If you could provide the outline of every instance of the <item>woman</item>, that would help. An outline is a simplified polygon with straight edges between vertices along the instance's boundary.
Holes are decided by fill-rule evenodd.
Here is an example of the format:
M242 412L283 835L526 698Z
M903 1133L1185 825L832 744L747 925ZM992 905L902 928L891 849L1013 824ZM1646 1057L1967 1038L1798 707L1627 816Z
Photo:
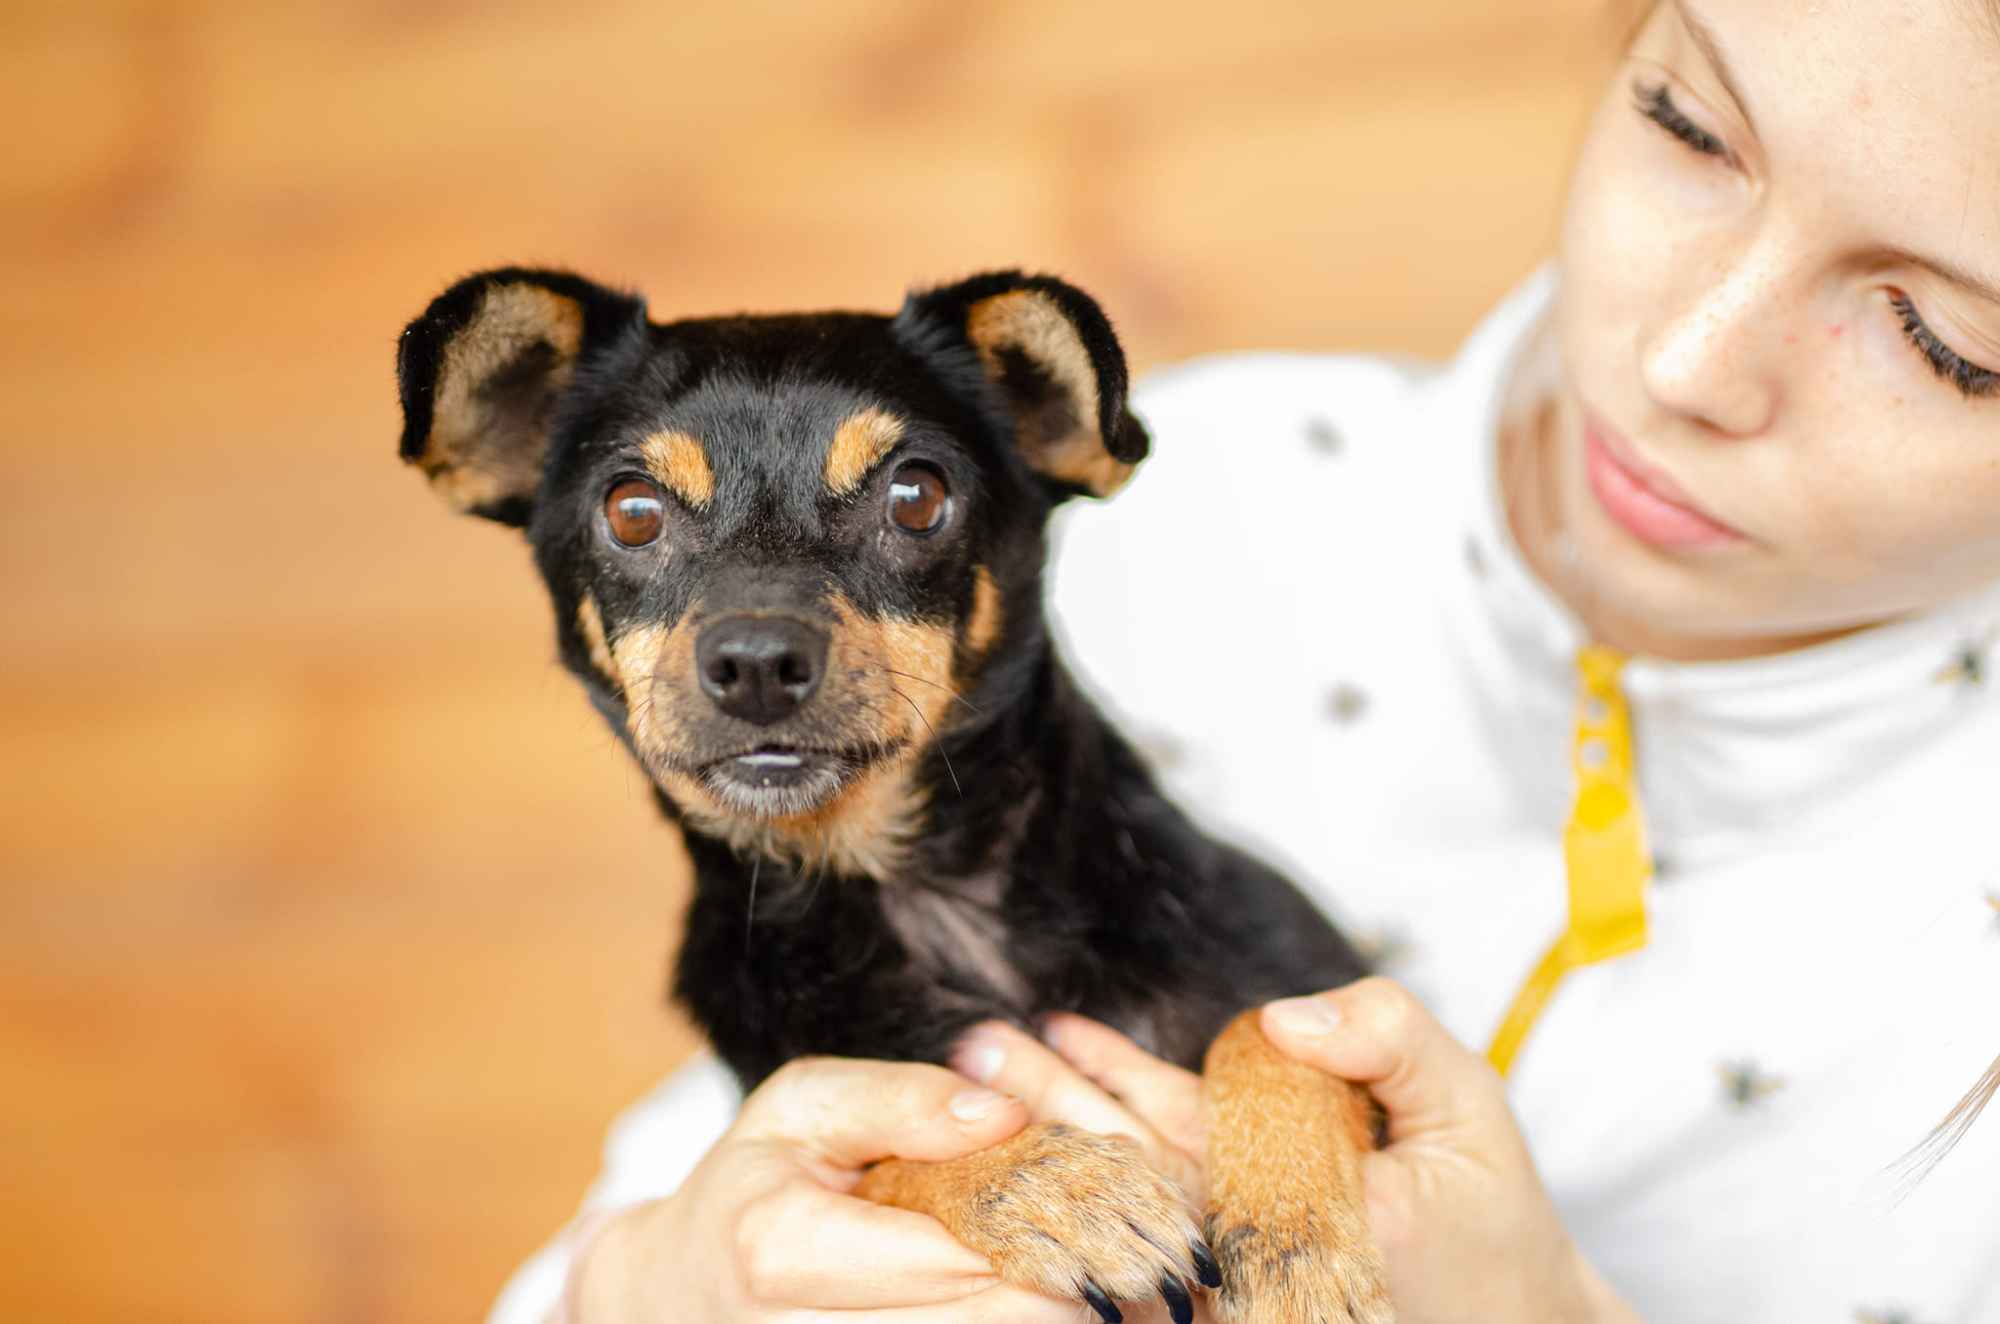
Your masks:
M1393 1135L1367 1177L1401 1320L1966 1320L2000 1317L2000 1125L1988 1120L1912 1187L1891 1166L1986 1069L2000 1035L2000 679L2000 7L1983 0L1666 0L1651 11L1596 113L1575 173L1557 267L1529 281L1433 376L1350 359L1256 357L1194 364L1140 392L1157 456L1130 494L1071 520L1054 596L1072 660L1157 755L1182 804L1327 887L1355 931L1379 933L1393 977L1266 1010L1265 1029L1293 1056L1374 1085ZM1102 1028L1069 1018L1050 1026L1050 1046L989 1026L963 1047L959 1075L909 1064L817 1063L780 1073L741 1109L714 1066L693 1066L620 1124L589 1217L518 1279L495 1319L728 1320L1073 1320L1076 1307L1005 1290L928 1221L840 1196L873 1157L942 1157L994 1143L1035 1114L1126 1132L1193 1182L1200 1137L1192 1082ZM1609 762L1571 724L1618 720L1628 705L1653 875L1645 946L1568 972L1536 1018L1529 1000L1507 1090L1478 1056L1565 921L1562 844L1576 786ZM1578 702L1577 657L1592 643L1614 660Z

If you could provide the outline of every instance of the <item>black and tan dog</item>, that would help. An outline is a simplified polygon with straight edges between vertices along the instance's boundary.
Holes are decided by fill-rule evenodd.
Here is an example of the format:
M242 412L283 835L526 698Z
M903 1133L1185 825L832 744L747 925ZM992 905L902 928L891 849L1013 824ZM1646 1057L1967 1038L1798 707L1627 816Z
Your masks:
M524 528L554 603L561 658L652 779L663 810L683 826L697 876L675 990L747 1089L791 1058L812 1054L941 1062L973 1023L1072 1011L1116 1025L1166 1058L1205 1068L1210 1123L1208 1253L1172 1187L1145 1168L1132 1145L1049 1124L960 1163L880 1163L860 1193L936 1216L1008 1279L1119 1318L1114 1302L1164 1294L1177 1320L1188 1314L1187 1278L1218 1286L1218 1313L1243 1322L1387 1320L1389 1310L1361 1211L1356 1157L1370 1137L1366 1096L1278 1057L1242 1010L1272 997L1323 989L1363 973L1356 954L1279 874L1196 831L1077 688L1051 650L1040 600L1046 517L1066 497L1113 493L1148 451L1147 433L1126 409L1126 363L1097 304L1064 282L1003 271L911 296L895 316L831 313L650 323L641 300L563 273L509 268L458 282L409 325L399 345L403 453L455 508Z

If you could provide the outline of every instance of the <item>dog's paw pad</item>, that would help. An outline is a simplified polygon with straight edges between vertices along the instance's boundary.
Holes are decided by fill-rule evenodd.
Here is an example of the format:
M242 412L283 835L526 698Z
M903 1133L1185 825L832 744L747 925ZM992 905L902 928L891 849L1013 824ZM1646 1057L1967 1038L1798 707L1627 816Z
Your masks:
M1085 1300L1109 1324L1121 1318L1115 1303L1163 1297L1176 1324L1192 1319L1192 1306L1183 1282L1203 1277L1203 1262L1211 1264L1178 1187L1147 1165L1133 1141L1053 1123L1033 1127L988 1153L998 1161L986 1166L953 1231L968 1245L986 1255L1002 1278L1051 1297Z
M1221 1285L1215 1296L1216 1316L1228 1324L1394 1324L1380 1257L1366 1238L1344 1237L1309 1216L1279 1232L1248 1223L1223 1224L1211 1217L1207 1237L1219 1261Z

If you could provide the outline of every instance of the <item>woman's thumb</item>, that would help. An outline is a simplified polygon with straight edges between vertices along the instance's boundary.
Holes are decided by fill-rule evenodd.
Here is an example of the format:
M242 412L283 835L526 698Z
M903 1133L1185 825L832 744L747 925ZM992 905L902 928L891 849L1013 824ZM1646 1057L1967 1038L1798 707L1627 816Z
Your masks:
M980 1087L943 1067L816 1057L792 1062L768 1079L746 1100L736 1128L739 1138L773 1139L792 1143L834 1170L853 1170L887 1157L931 1160L956 1158L999 1142L1022 1127L1028 1112L1018 1099Z
M1504 1093L1498 1076L1485 1060L1461 1046L1403 987L1383 978L1370 978L1330 992L1271 1003L1262 1010L1261 1026L1269 1039L1284 1054L1340 1077L1365 1084L1388 1113L1392 1143L1441 1129L1481 1123L1494 1109L1505 1111Z

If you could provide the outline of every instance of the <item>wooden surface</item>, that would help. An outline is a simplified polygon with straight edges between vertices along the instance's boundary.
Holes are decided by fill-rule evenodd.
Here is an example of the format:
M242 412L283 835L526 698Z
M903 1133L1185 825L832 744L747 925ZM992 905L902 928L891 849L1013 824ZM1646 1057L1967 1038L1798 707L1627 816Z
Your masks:
M0 670L0 1297L12 1319L68 1321L436 1321L477 1319L511 1266L565 1218L593 1169L604 1123L693 1045L660 996L684 887L683 858L602 727L561 672L522 543L495 527L451 519L395 460L391 349L398 327L452 276L505 260L563 263L643 287L657 313L895 303L905 285L1005 263L1060 271L1101 295L1141 367L1204 350L1260 345L1441 352L1546 249L1568 156L1608 45L1608 0L1327 0L1238 4L583 3L488 12L473 4L214 4L12 4L0 19L0 94L11 130L0 192L8 297L0 325L0 561L7 593Z

